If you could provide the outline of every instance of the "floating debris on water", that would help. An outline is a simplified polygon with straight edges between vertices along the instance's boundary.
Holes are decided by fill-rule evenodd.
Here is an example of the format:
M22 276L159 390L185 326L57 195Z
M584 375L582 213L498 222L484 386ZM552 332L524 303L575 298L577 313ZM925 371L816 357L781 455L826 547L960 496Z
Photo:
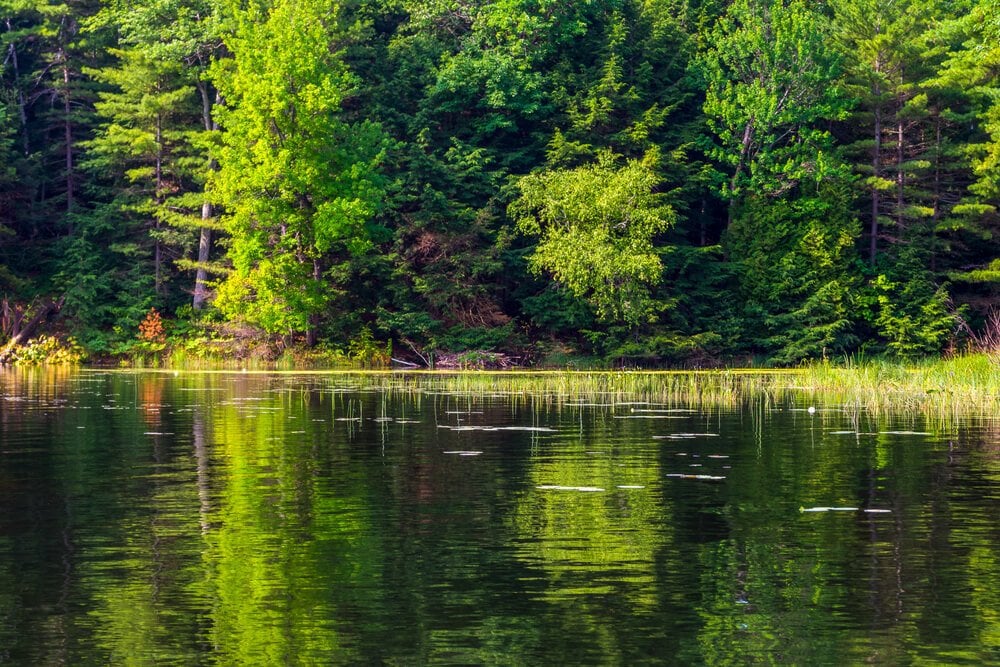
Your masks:
M830 507L821 506L817 507L807 508L802 507L798 508L800 512L845 512L860 511L864 513L890 513L893 511L889 509L868 508L846 507Z
M728 455L710 454L706 457L712 459L726 459L730 458Z
M913 431L901 430L899 431L883 431L878 433L881 435L933 435L928 432L921 432Z
M582 486L543 485L536 486L536 489L541 490L577 491L584 492L602 492L606 490L600 487Z
M650 413L684 413L693 414L698 412L697 410L676 408L674 409L641 409L631 408L631 412Z
M844 430L840 431L830 431L829 433L832 435L856 435L860 434L856 431L850 430Z
M682 439L690 439L700 437L718 437L719 433L675 433L673 434L661 435L653 436L653 439L669 439L673 440Z
M173 435L175 434L171 432L164 432L150 431L148 432L144 432L144 435L160 436Z
M646 487L642 485L619 485L615 488L629 490L634 490L643 489Z
M487 430L516 431L545 432L554 432L557 430L549 427L514 426L502 426L500 427L487 427Z
M477 456L482 454L482 451L470 450L453 450L451 451L444 451L443 453L448 455L469 456Z
M704 480L717 481L726 479L726 476L721 476L697 474L698 475L675 473L667 473L666 477L682 479Z
M856 507L827 507L821 506L819 507L806 508L802 507L798 508L800 512L822 512L841 511L845 512L850 511L857 511L860 509Z

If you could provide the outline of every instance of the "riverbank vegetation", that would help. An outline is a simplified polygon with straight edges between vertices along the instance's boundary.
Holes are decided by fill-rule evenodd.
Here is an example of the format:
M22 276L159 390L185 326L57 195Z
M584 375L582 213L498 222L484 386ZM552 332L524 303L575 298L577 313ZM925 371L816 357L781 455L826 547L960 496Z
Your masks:
M951 355L957 368L965 351L996 350L1000 340L1000 178L1000 4L995 0L904 0L888 5L870 0L728 0L724 2L335 0L164 0L0 1L0 288L4 361L51 356L148 364L382 365L392 358L422 367L446 357L458 366L600 364L621 367L787 365L880 355L903 359ZM879 372L876 365L845 375L824 371L816 377L834 385ZM41 334L51 340L15 353Z

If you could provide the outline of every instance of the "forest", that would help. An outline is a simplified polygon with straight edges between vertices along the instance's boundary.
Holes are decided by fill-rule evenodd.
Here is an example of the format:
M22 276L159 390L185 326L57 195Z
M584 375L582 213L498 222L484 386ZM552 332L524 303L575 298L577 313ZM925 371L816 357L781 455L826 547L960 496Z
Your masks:
M45 356L68 346L93 359L173 347L265 356L289 348L385 353L421 364L447 352L506 353L527 363L561 363L576 357L643 365L707 365L735 359L780 364L865 354L910 358L955 353L1000 341L1000 0L0 0L0 293L4 342L19 342L37 319Z

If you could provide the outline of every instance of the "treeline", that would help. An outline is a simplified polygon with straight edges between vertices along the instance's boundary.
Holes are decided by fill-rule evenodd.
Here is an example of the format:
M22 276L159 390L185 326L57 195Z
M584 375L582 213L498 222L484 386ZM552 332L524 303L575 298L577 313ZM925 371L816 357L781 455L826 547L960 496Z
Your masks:
M0 0L0 292L12 303L61 298L63 323L91 352L107 352L133 339L152 306L182 331L220 321L291 341L337 345L373 335L419 355L435 350L517 350L538 355L560 351L668 364L754 354L785 363L860 350L905 355L936 354L982 337L1000 287L1000 4L997 0L587 0Z

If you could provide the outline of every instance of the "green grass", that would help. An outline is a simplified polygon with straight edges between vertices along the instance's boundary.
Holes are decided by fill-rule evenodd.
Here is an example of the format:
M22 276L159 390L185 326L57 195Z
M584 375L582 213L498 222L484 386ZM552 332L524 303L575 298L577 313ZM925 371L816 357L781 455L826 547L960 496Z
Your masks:
M987 414L1000 414L1000 360L995 355L971 354L946 359L921 361L905 364L887 361L870 361L839 366L824 364L808 367L800 379L815 391L849 398L871 411L909 409L937 412L945 411Z
M218 364L203 358L166 358L162 370L270 373L275 372L346 377L366 387L402 392L427 392L488 395L492 394L519 395L551 403L591 402L612 404L633 401L646 401L669 405L719 407L755 404L843 405L874 414L901 411L932 413L942 416L975 413L985 415L1000 415L1000 366L996 357L980 354L905 364L882 360L858 362L852 360L841 366L826 363L786 370L736 369L706 371L363 371L348 368L324 369L316 365L299 366L291 359L281 359L278 364L244 361Z

